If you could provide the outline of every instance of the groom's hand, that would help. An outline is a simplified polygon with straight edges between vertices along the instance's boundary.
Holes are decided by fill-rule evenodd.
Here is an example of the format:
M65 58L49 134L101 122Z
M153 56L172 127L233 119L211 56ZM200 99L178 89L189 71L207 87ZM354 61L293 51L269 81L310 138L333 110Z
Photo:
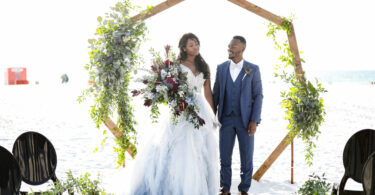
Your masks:
M250 123L248 127L248 132L249 136L253 136L255 134L257 126L257 123L254 121L250 121Z

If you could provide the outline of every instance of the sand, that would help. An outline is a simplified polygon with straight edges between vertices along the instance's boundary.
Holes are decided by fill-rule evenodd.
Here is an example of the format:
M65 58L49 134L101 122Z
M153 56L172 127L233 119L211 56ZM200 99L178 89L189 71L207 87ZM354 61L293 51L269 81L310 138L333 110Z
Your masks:
M58 159L56 174L58 178L62 179L66 177L65 171L71 170L75 176L89 172L94 178L98 173L101 175L102 185L108 192L119 194L127 194L128 175L136 168L132 160L126 160L127 168L116 169L116 155L112 149L114 145L113 136L109 135L108 141L101 148L102 131L107 128L96 129L89 115L90 101L79 104L76 100L81 90L86 87L81 84L77 85L70 83L64 85L55 83L56 84L48 84L17 86L8 86L0 85L0 145L11 151L15 140L22 133L28 131L35 131L43 134L52 142L56 150ZM362 129L370 128L375 129L375 86L368 84L356 84L340 83L340 84L324 84L329 92L324 94L325 106L327 114L324 123L321 127L321 133L316 143L317 147L314 151L313 165L309 168L304 160L304 143L299 139L295 139L294 162L294 184L290 183L291 176L290 169L291 152L289 147L284 151L262 178L259 182L253 180L249 194L294 194L308 178L309 174L315 173L320 175L324 172L329 183L339 183L344 172L342 160L342 154L346 141L356 132ZM264 105L262 115L262 122L257 131L255 139L254 168L254 173L287 133L286 128L287 123L284 119L284 114L280 107L280 89L284 86L267 81L264 85ZM145 107L138 105L136 113L136 119L143 122L138 126L140 145L155 128L149 128L152 124L145 116L150 114ZM237 186L240 180L240 161L237 143L233 155L233 171L232 194L237 192ZM47 189L50 182L39 186L33 186L22 183L21 190L26 191ZM346 188L360 189L361 185L349 179ZM92 153L97 146L98 152ZM139 104L139 100L135 100L134 104Z

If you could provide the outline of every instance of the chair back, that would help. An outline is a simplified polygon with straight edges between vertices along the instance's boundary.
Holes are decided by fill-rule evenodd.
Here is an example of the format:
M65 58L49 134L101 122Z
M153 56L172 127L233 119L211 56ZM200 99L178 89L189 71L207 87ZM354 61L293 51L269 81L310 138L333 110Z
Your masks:
M363 188L365 192L366 195L374 195L375 193L375 152L373 152L370 156L366 162L364 166L362 177L363 184Z
M18 137L14 143L12 151L15 158L18 161L23 181L31 185L39 185L44 183L51 179L55 179L55 172L57 164L57 157L56 152L52 144L46 137L39 133L35 132L25 132Z
M369 129L365 129L359 131L350 137L345 146L343 154L343 162L345 170L346 175L356 181L362 184L362 173L365 163L370 155L375 151L375 130Z
M0 146L0 194L18 194L21 186L21 183L22 179L19 166L16 160L12 154L6 149L4 147Z

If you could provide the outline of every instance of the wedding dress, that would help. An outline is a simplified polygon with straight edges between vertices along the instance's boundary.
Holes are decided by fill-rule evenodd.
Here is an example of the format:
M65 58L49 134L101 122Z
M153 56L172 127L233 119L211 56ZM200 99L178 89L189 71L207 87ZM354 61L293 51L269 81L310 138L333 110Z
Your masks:
M172 121L165 123L165 128L154 130L159 132L160 137L153 139L155 141L147 143L147 147L137 155L131 181L131 194L134 195L199 195L209 195L217 194L219 190L219 180L218 167L219 163L217 137L217 129L214 124L215 120L214 114L210 106L206 100L202 88L205 81L202 73L196 76L193 73L188 67L181 65L182 71L187 72L187 76L189 88L196 89L195 97L199 110L199 116L205 120L205 124L198 129L194 128L193 124L185 120L183 116L178 117L178 123L174 125Z

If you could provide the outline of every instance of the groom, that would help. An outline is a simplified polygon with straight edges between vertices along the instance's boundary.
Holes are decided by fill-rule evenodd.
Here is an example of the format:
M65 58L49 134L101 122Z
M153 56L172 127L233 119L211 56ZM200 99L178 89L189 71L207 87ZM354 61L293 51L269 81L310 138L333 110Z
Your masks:
M258 66L244 60L243 53L246 47L246 40L241 36L234 36L228 47L229 60L217 66L216 78L213 89L214 107L218 114L218 119L221 123L219 143L220 151L220 178L221 194L225 195L230 193L232 170L231 172L232 154L236 135L238 140L240 153L241 167L241 181L238 187L240 194L247 194L251 184L253 168L254 135L256 131L257 126L260 122L260 118L263 98L261 78Z

